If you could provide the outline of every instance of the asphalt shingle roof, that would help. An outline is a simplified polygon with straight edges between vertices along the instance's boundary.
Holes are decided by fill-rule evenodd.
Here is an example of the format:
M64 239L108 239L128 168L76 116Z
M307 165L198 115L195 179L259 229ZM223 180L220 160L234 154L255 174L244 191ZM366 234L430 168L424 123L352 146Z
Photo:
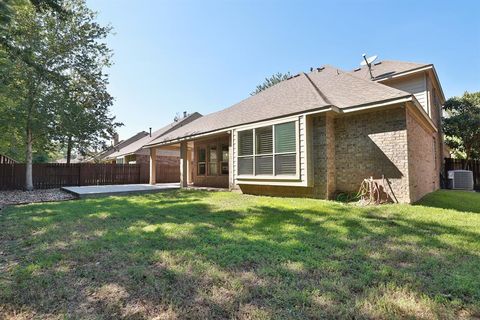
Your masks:
M372 63L372 74L374 78L373 80L378 80L382 79L387 78L396 74L405 72L428 66L431 64L415 63L411 62L397 61L386 60L378 63ZM367 66L363 66L350 72L350 74L363 79L371 80L370 74Z
M358 77L331 66L325 66L307 74L303 73L275 85L228 108L204 116L184 126L150 141L147 145L154 145L178 139L228 128L235 126L286 116L328 107L333 105L341 109L356 106L409 96L409 93Z
M125 140L120 141L120 142L106 150L92 157L93 159L100 160L110 158L110 155L116 152L122 148L148 135L148 133L144 131L142 131Z
M349 73L338 70L333 67L327 66L323 71L310 73L309 75L313 82L317 87L327 98L331 103L341 109L373 103L379 101L394 99L412 95L409 93L381 84L367 80L358 78Z
M142 138L135 140L128 144L124 144L113 153L107 157L112 159L135 153L151 141L156 139L169 132L177 128L179 128L183 125L187 124L192 121L203 116L196 112L192 114L175 122L173 122L153 132L151 137L149 133L144 132L145 134Z

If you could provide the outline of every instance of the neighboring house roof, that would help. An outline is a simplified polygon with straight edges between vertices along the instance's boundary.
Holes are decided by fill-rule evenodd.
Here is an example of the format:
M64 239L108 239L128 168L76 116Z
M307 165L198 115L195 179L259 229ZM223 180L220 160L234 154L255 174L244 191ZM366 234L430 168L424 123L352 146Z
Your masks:
M143 146L147 144L151 141L171 131L181 127L203 116L200 113L196 112L169 124L166 126L153 132L150 137L150 134L145 132L146 135L128 144L123 145L121 148L117 148L115 152L110 154L107 158L113 159L115 158L133 154L141 150Z
M367 66L362 67L354 70L349 73L363 79L370 80L379 80L391 77L400 74L431 66L431 64L416 63L410 62L396 61L387 60L371 64L372 70L372 74L374 78L371 79L370 73Z
M120 141L120 142L106 150L100 153L93 157L96 160L102 160L108 158L109 158L110 155L124 147L144 137L149 135L150 134L144 131L142 131L125 140Z
M87 162L87 159L85 158L74 158L76 159L72 159L71 158L70 163L82 163ZM67 159L65 158L61 158L63 159L59 159L54 162L56 163L67 163Z
M275 85L224 110L209 114L167 134L150 141L147 146L162 144L175 140L216 131L255 122L333 107L342 109L405 97L411 97L410 93L357 77L331 66L325 66L307 74L302 73Z

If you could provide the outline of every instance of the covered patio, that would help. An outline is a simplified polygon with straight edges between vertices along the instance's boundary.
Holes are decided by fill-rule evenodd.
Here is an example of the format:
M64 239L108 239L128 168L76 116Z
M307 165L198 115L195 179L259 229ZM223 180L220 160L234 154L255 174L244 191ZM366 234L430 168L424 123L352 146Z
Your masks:
M153 185L157 184L156 178L157 174L156 170L162 170L162 166L157 166L157 152L160 150L175 150L180 151L180 188L194 187L217 188L229 188L229 177L231 173L231 139L229 131L218 134L200 137L195 139L186 140L166 145L159 145L150 147L150 184Z

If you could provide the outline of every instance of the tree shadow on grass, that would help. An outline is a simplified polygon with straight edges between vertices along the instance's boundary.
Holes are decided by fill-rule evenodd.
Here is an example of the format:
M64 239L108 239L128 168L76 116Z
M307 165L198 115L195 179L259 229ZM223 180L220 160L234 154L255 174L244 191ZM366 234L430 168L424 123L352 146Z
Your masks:
M416 317L419 313L431 317L453 317L462 309L467 312L478 312L480 292L479 256L462 243L478 243L478 234L442 224L412 220L396 214L385 215L382 207L363 209L333 203L319 209L297 209L254 203L249 207L227 209L219 203L201 201L210 196L207 192L175 193L158 196L136 197L121 197L26 207L0 220L4 233L0 237L0 243L6 247L6 258L0 259L0 265L10 265L7 271L8 278L0 279L0 303L13 310L27 310L45 317L65 314L74 317L125 318L151 318L155 316L186 318L238 318L279 317L283 318L354 317L378 317L380 311L399 317ZM452 236L458 239L456 243L445 241ZM404 303L402 299L415 302L415 306Z

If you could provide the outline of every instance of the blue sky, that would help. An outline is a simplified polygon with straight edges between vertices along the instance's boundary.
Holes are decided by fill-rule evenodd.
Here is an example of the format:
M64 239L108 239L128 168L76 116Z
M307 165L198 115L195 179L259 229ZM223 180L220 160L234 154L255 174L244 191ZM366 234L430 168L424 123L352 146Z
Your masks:
M114 53L114 65L110 70L110 92L116 98L112 111L125 126L119 129L121 140L142 130L157 129L170 122L176 113L184 110L206 114L229 106L245 98L266 77L279 71L295 73L326 64L349 70L357 67L364 52L369 55L378 54L380 60L399 60L430 63L435 65L446 96L459 95L466 91L480 91L480 1L301 1L248 0L242 1L227 1L87 0L89 7L99 12L98 22L111 24L116 32L107 40Z

